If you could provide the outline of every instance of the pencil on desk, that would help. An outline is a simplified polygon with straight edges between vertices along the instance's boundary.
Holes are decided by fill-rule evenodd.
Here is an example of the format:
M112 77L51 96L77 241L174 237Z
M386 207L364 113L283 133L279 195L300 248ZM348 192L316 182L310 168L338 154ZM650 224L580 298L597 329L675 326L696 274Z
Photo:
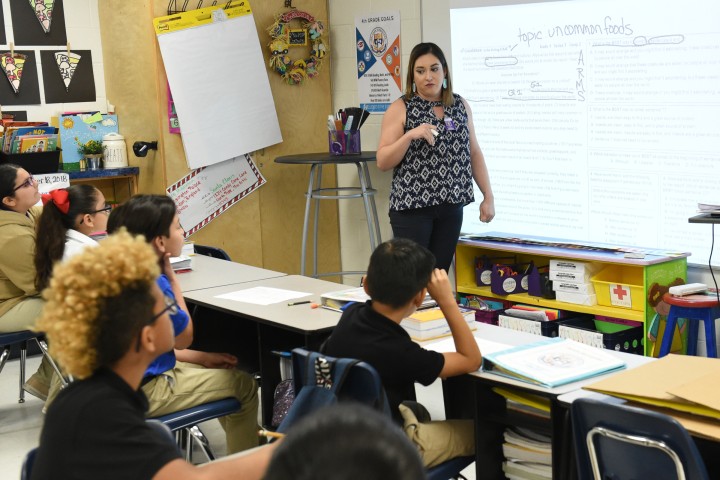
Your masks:
M285 436L285 434L266 430L262 429L258 431L258 435L260 436L264 436L268 438L274 438L278 439L286 437Z

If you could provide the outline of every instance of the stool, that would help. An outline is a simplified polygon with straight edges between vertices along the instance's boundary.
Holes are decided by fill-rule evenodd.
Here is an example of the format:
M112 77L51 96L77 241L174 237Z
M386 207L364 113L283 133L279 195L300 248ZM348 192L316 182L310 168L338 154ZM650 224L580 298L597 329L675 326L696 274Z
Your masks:
M715 319L719 317L717 310L718 301L716 296L698 295L692 295L680 297L666 293L662 298L671 307L667 317L659 358L669 354L676 325L679 318L685 318L688 322L688 334L687 355L696 355L699 322L704 321L707 350L707 356L717 358L717 353L715 329Z
M303 226L300 275L305 275L306 265L306 250L310 213L313 209L313 268L312 277L344 275L364 275L365 271L346 271L322 273L318 273L318 236L319 200L332 200L361 198L364 204L371 249L372 251L381 241L379 224L374 196L376 192L372 187L370 176L367 166L367 162L376 160L375 153L366 151L356 155L332 155L326 152L284 156L278 157L273 161L280 164L289 164L310 165L310 175L306 198L306 205ZM322 188L322 166L327 165L341 165L343 164L354 164L357 170L359 187L351 186L343 186Z

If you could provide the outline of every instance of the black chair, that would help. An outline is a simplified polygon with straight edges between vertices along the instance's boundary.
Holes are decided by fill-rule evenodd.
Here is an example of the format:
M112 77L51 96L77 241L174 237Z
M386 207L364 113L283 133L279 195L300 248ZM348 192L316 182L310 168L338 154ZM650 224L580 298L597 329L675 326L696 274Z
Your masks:
M363 403L385 414L392 422L392 416L381 379L375 368L365 362L359 362L350 368L343 382L342 388L337 392L339 401L347 400ZM338 359L301 348L292 349L293 381L296 397L307 382L308 370L314 367L314 359L321 355L331 365ZM474 456L468 456L454 458L427 470L427 480L444 480L461 477L460 472L476 460Z
M37 453L38 447L35 447L27 453L22 465L21 470L21 480L28 480L30 479L35 457Z
M573 402L571 409L572 423L579 479L635 479L674 480L679 479L708 480L708 473L696 445L684 427L672 417L653 411L626 405L619 399L601 400L582 398Z
M222 249L217 247L194 244L194 249L196 254L207 256L224 260L231 261L230 256Z

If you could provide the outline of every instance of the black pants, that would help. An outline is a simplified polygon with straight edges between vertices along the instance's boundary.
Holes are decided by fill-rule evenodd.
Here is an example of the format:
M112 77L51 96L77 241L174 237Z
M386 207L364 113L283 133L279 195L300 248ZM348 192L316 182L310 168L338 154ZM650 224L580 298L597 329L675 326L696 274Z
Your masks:
M435 206L399 211L390 211L389 215L394 237L407 238L412 240L429 249L436 256L436 267L448 272L453 259L463 219L463 204L442 204Z

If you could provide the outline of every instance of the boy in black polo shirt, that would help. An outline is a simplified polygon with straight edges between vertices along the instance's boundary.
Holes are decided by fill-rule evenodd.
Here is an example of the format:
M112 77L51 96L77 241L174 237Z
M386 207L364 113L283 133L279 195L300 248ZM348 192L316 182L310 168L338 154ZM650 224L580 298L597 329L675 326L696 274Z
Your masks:
M408 239L396 238L378 245L371 257L363 287L372 300L364 304L351 305L343 314L337 326L325 345L324 352L331 356L361 359L375 367L382 379L394 417L398 422L404 423L398 406L405 400L415 400L414 382L429 385L437 379L468 373L479 369L482 360L478 346L456 303L447 274L444 270L434 269L435 258L429 250ZM427 292L434 298L447 320L455 342L456 352L442 353L426 350L412 340L399 323L405 318L413 314L422 303ZM455 421L447 423L448 429L460 428L450 436L473 437L472 424ZM434 455L434 459L422 452L426 465L430 466L451 457ZM408 417L404 421L407 428Z
M172 349L175 341L174 330L169 315L179 307L174 300L164 296L156 284L159 271L156 253L142 237L133 238L123 232L102 241L97 248L90 248L55 268L49 287L43 293L46 303L37 327L46 333L51 342L51 350L66 371L78 379L60 393L46 417L30 479L52 480L111 479L157 480L214 479L260 479L267 465L273 445L260 448L252 453L199 468L183 460L172 440L148 425L144 417L148 404L140 384L147 366L159 355Z

